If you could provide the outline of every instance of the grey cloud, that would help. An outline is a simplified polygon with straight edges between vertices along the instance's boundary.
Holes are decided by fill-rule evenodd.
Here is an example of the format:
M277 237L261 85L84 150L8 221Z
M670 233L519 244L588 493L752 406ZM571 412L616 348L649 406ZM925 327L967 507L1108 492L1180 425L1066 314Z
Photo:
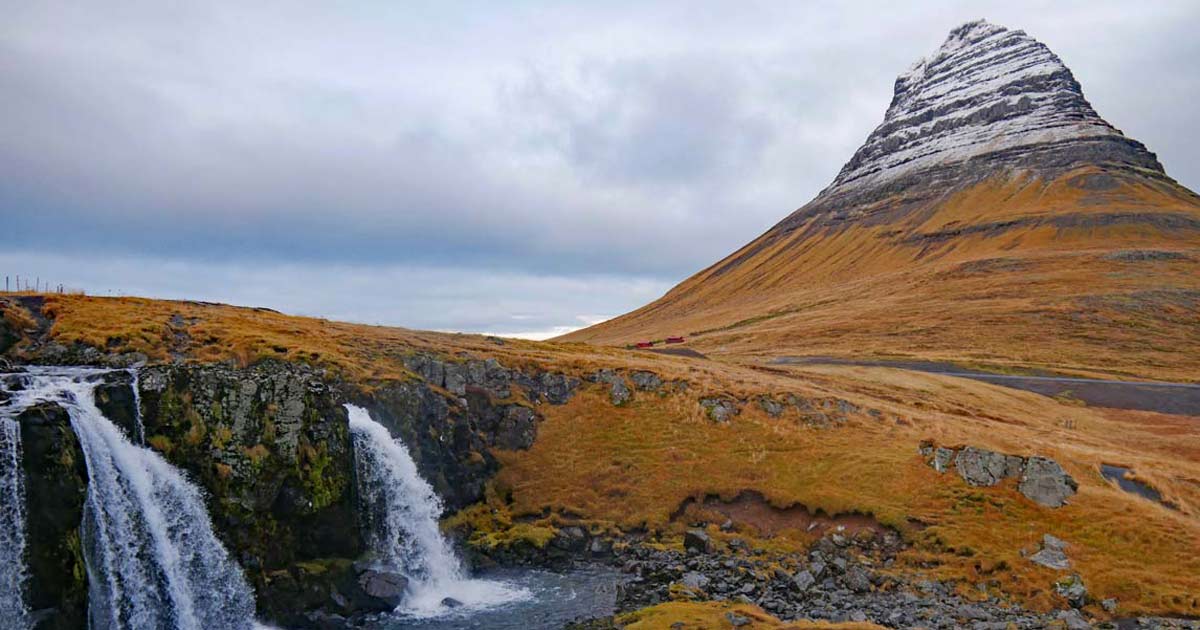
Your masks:
M383 277L405 268L407 283L452 283L454 296L419 314L395 300L390 305L423 326L440 327L426 312L450 313L456 326L517 328L503 313L484 310L468 291L502 299L465 278L506 275L515 313L557 315L534 326L573 325L579 313L612 315L653 297L629 288L649 282L662 289L737 248L822 189L884 114L895 75L939 44L950 27L978 16L1026 30L1048 43L1075 70L1099 113L1158 152L1168 171L1187 186L1200 186L1200 151L1188 131L1199 124L1200 81L1191 67L1200 46L1187 30L1200 16L1195 3L996 2L936 2L902 10L883 2L852 6L749 2L519 4L290 5L227 3L21 3L3 8L0 42L0 251L29 260L19 272L62 255L91 260L156 260L202 269L274 270L280 282L293 281L286 268L353 267L357 277ZM562 310L555 304L563 284L515 281L519 277L595 282L597 301ZM119 276L89 276L87 282L165 292L165 284L145 284L133 268ZM319 313L337 309L293 292L272 297L272 304ZM206 296L231 300L254 297L216 284ZM474 316L454 312L453 299L468 305Z

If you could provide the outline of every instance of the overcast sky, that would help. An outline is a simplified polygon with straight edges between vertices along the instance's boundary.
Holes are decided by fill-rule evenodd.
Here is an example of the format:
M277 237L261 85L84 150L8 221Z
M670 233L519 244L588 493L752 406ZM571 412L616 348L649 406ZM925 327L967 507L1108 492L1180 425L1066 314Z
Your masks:
M367 323L504 334L561 332L636 308L756 236L820 191L882 119L897 74L938 47L953 26L980 17L1031 33L1064 58L1101 116L1157 153L1170 175L1193 189L1200 187L1200 37L1200 2L930 2L915 10L894 3L739 2L295 2L0 2L0 274L40 277L90 292L214 300Z

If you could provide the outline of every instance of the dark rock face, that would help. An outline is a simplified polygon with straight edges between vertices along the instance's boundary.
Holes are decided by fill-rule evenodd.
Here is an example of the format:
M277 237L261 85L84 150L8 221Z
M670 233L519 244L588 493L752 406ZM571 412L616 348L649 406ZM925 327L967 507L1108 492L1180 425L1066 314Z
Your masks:
M252 584L262 587L264 573L314 558L355 557L362 551L354 495L352 450L345 411L319 374L306 367L282 362L266 362L247 369L236 369L221 365L193 366L155 366L142 369L140 378L143 419L148 444L175 465L187 471L209 494L209 511L217 534L240 562Z
M84 456L73 431L67 411L55 404L40 404L28 408L18 416L24 450L22 463L26 478L27 518L27 557L29 572L29 607L41 621L37 626L41 630L64 630L86 627L87 580L79 531L86 494L87 474Z

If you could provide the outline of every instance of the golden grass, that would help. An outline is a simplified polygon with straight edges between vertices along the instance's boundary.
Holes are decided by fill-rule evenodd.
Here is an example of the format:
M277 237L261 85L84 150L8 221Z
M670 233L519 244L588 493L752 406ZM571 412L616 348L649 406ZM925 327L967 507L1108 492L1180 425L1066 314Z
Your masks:
M1098 475L1099 463L1125 461L1160 478L1196 479L1200 463L1190 455L1200 442L1200 424L1169 426L1175 446L1167 444L1160 425L1133 425L1120 418L1030 394L954 378L909 374L894 370L854 368L815 376L829 378L821 386L854 389L859 396L882 393L876 404L902 421L859 418L843 428L815 429L798 423L795 417L772 419L750 405L728 425L713 424L690 396L642 397L621 408L611 407L598 387L559 409L546 409L538 440L529 451L499 453L503 465L496 484L512 497L514 516L558 510L631 528L679 531L669 517L687 498L716 494L730 499L743 490L757 490L779 507L798 504L830 514L865 513L900 530L913 545L900 564L908 570L970 584L989 583L1032 606L1046 609L1060 604L1050 588L1057 574L1028 562L1020 553L1035 551L1043 533L1052 533L1071 543L1070 555L1094 596L1120 598L1123 612L1164 612L1193 615L1200 613L1200 523L1195 518L1200 495L1183 482L1172 486L1184 512L1175 512L1118 490ZM1070 505L1056 510L1039 507L1018 494L1012 480L994 488L971 488L954 474L938 475L916 452L922 438L946 445L970 444L1009 453L1050 456L1063 464L1081 485ZM774 544L798 548L810 542L803 532L781 534ZM1126 443L1110 439L1117 433L1127 434ZM910 524L910 518L926 524L923 529Z
M626 315L568 335L561 339L611 345L681 334L690 335L689 346L706 354L753 362L779 355L891 356L1030 367L1101 375L1192 381L1200 379L1200 231L1194 227L1132 222L1072 227L1037 223L919 243L905 243L906 238L1003 222L1117 213L1185 217L1200 223L1200 200L1179 187L1123 176L1121 187L1108 191L1085 191L1071 184L1076 176L1100 170L1089 166L1048 182L1016 178L989 182L936 201L906 219L878 226L865 221L837 231L805 225L790 233L768 232L739 252L686 280L659 300ZM1185 259L1133 262L1110 259L1113 252L1138 249L1165 250L1186 255ZM757 252L734 267L722 271L725 262L757 248Z
M579 518L596 528L645 527L678 534L668 517L686 498L756 490L778 506L799 504L828 513L865 513L898 528L912 545L895 570L975 584L985 582L1035 608L1058 604L1050 589L1057 574L1033 565L1019 553L1031 550L1045 532L1071 542L1069 554L1094 597L1119 597L1123 613L1200 615L1200 421L1147 413L1098 410L969 380L880 368L825 366L762 369L724 360L702 360L578 344L529 342L340 323L236 307L138 299L47 296L45 313L55 317L51 333L55 340L146 352L150 357L251 362L261 357L284 358L323 366L359 383L412 376L403 368L402 358L415 351L497 358L510 367L527 366L582 376L599 367L653 370L667 379L687 379L688 392L663 396L639 391L629 405L614 408L602 386L589 384L566 405L538 407L545 419L530 451L496 453L503 466L494 484L511 500L481 535L480 545L543 544L558 523ZM946 445L970 444L1009 453L1047 455L1062 463L1081 485L1070 506L1057 510L1035 507L1008 484L988 489L969 488L955 474L937 475L916 453L924 438ZM704 415L695 399L720 394L741 398L789 392L809 397L836 397L883 412L883 420L857 415L843 428L818 429L802 424L794 411L772 420L751 403L728 426L715 424ZM1128 466L1180 508L1174 511L1123 492L1097 474L1101 462ZM784 532L767 544L783 549L800 547L809 542L802 532Z
M745 618L749 623L740 627L756 630L879 630L883 627L870 623L835 623L808 621L783 622L755 606L725 602L668 602L620 616L617 621L627 630L733 630L734 628L727 615L732 614Z

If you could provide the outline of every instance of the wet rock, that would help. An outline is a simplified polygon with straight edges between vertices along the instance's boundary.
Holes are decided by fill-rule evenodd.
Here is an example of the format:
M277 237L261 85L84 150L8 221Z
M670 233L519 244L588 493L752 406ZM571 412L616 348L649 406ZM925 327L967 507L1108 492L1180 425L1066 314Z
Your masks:
M576 526L567 526L559 529L555 537L551 543L554 547L567 551L582 551L587 545L587 534L582 527Z
M456 599L449 597L447 597L442 599L440 603L443 607L450 608L458 608L463 606L462 602Z
M363 599L364 608L386 612L393 610L402 603L409 579L400 574L383 570L369 569L358 574L357 580Z
M702 530L693 528L688 530L685 534L684 539L684 548L690 552L699 553L709 553L712 549L712 543L710 538L707 533Z
M709 418L719 423L723 423L727 422L739 414L741 410L736 400L726 398L703 398L698 402L705 411Z
M1070 562L1064 551L1067 545L1065 542L1049 534L1045 534L1043 538L1043 548L1028 558L1035 563L1050 568L1060 570L1065 570L1070 568Z
M1041 505L1056 508L1066 504L1069 497L1075 494L1078 486L1076 481L1055 461L1042 457L1035 456L1028 459L1018 487L1019 491L1028 498Z
M663 383L662 379L656 374L652 372L639 370L630 373L630 379L633 383L636 389L643 391L657 391L662 387Z
M26 486L26 556L30 609L41 611L46 628L85 628L87 617L87 586L85 566L79 540L88 479L84 455L72 428L67 410L55 404L43 403L31 406L15 417L20 427L23 452L22 464Z
M1054 587L1056 593L1065 598L1070 605L1075 608L1079 608L1086 604L1087 600L1087 590L1080 576L1076 574L1062 578L1055 582Z

